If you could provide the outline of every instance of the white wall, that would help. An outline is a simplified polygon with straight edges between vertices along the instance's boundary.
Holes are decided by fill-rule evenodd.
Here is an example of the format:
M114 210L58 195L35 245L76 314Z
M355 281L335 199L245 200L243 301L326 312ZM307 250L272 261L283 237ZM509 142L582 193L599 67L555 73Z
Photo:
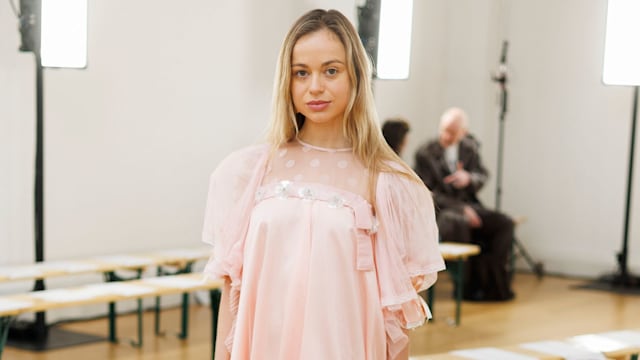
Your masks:
M179 5L171 1L91 1L89 9L89 67L85 70L45 70L45 171L46 215L45 258L49 260L199 245L204 203L209 175L221 158L234 149L260 141L268 117L273 73L279 44L290 24L298 14L289 1L228 1L224 2L194 1ZM32 221L34 136L34 64L32 55L18 52L19 38L16 21L6 3L0 13L0 80L0 147L0 196L0 264L14 264L32 261L34 256ZM31 284L11 284L28 290ZM48 284L62 284L65 280L52 280Z
M505 207L530 218L520 232L530 249L547 263L549 268L561 273L595 275L615 269L615 253L621 249L629 146L632 99L630 88L603 85L601 81L606 7L606 1L589 2L589 6L580 0L518 2L509 9L509 35L513 45L512 110L509 116L505 162ZM634 180L635 191L631 221L629 264L634 271L640 271L640 232L636 225L640 209L638 201L640 182L637 175ZM541 26L544 20L554 26Z
M268 113L274 64L280 40L294 14L265 33L266 19L282 12L259 3L191 1L189 6L176 7L176 3L167 1L109 2L90 2L89 67L85 70L45 70L46 173L46 254L48 259L82 256L100 252L132 251L198 243L204 195L209 172L229 150L257 141L261 136ZM14 132L5 145L13 156L8 159L11 201L8 221L3 216L3 229L10 229L11 248L24 249L17 242L31 243L31 194L33 143L33 61L31 56L16 52L19 40L13 19L3 11L3 75L11 80L3 87L2 126ZM32 258L30 254L7 258L2 261L20 262Z
M45 70L46 174L46 258L50 260L198 244L208 175L227 152L260 140L268 117L274 66L280 42L292 21L311 7L337 7L356 20L355 1L324 0L224 1L191 0L187 2L110 0L90 2L89 67L85 70ZM509 39L509 107L505 134L503 210L529 218L517 231L532 255L554 273L592 277L615 269L614 256L621 244L632 90L600 84L606 1L416 0L415 5L411 76L407 81L375 81L375 91L381 118L402 114L411 121L413 129L405 158L411 164L416 146L436 133L439 114L450 105L464 106L471 114L471 127L482 142L485 161L492 174L496 175L499 87L488 78L497 65L502 39ZM0 264L21 263L33 260L32 208L35 105L34 57L17 51L19 40L16 21L7 3L0 7ZM640 271L640 230L632 223L630 264L633 271ZM481 194L487 205L493 205L495 176ZM633 213L637 219L639 181L636 175Z
M508 57L509 81L508 85L509 105L505 123L503 159L502 208L508 213L527 217L528 221L517 229L520 240L535 259L542 262L550 273L595 277L616 270L615 254L621 250L631 117L631 87L604 86L601 82L606 0L584 2L577 0L549 1L464 0L446 1L415 1L418 19L414 25L412 79L406 82L376 83L377 98L383 117L400 113L410 118L413 128L409 148L404 157L412 164L414 150L422 141L435 134L440 113L448 106L457 105L467 109L471 117L471 129L481 140L485 163L493 176L480 194L484 202L492 206L495 202L495 187L498 153L499 86L490 80L490 74L497 68L503 38L510 42ZM632 272L640 272L640 231L637 226L640 181L635 174L629 242L629 265ZM415 71L416 63L430 68ZM519 267L527 268L526 263L520 262ZM636 170L639 162L636 154Z

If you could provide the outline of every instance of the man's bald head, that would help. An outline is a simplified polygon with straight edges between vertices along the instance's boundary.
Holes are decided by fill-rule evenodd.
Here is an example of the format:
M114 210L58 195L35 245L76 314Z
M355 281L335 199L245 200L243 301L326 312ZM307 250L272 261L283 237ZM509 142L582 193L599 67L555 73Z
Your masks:
M462 109L453 107L445 111L441 117L439 133L439 141L441 146L445 148L458 143L467 133L467 114Z

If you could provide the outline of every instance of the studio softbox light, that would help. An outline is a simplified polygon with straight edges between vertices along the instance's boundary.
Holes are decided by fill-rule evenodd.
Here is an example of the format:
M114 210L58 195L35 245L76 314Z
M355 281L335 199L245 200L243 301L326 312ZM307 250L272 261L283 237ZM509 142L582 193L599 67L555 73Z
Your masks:
M87 64L87 0L43 0L41 10L41 45L40 49L42 66L46 67L69 68L85 68Z
M21 0L20 7L20 30L22 37L22 43L19 51L35 53L40 62L38 66L60 68L85 68L87 64L87 0Z

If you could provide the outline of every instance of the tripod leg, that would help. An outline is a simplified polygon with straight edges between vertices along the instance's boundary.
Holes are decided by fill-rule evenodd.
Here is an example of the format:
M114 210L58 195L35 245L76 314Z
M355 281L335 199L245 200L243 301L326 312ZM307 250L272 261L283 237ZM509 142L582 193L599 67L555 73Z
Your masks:
M529 266L540 279L544 275L543 270L543 265L539 262L535 262L532 258L528 253L522 244L514 237L514 245L517 249L517 253L522 255L525 259ZM514 251L514 257L516 254Z

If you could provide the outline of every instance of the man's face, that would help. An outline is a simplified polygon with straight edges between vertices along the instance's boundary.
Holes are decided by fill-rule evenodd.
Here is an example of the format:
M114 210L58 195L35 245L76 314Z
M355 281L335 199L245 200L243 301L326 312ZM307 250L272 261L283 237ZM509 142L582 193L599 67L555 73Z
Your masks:
M440 145L444 148L457 144L461 140L465 133L465 132L462 126L462 122L459 118L454 116L450 116L442 120L440 127L439 139Z

